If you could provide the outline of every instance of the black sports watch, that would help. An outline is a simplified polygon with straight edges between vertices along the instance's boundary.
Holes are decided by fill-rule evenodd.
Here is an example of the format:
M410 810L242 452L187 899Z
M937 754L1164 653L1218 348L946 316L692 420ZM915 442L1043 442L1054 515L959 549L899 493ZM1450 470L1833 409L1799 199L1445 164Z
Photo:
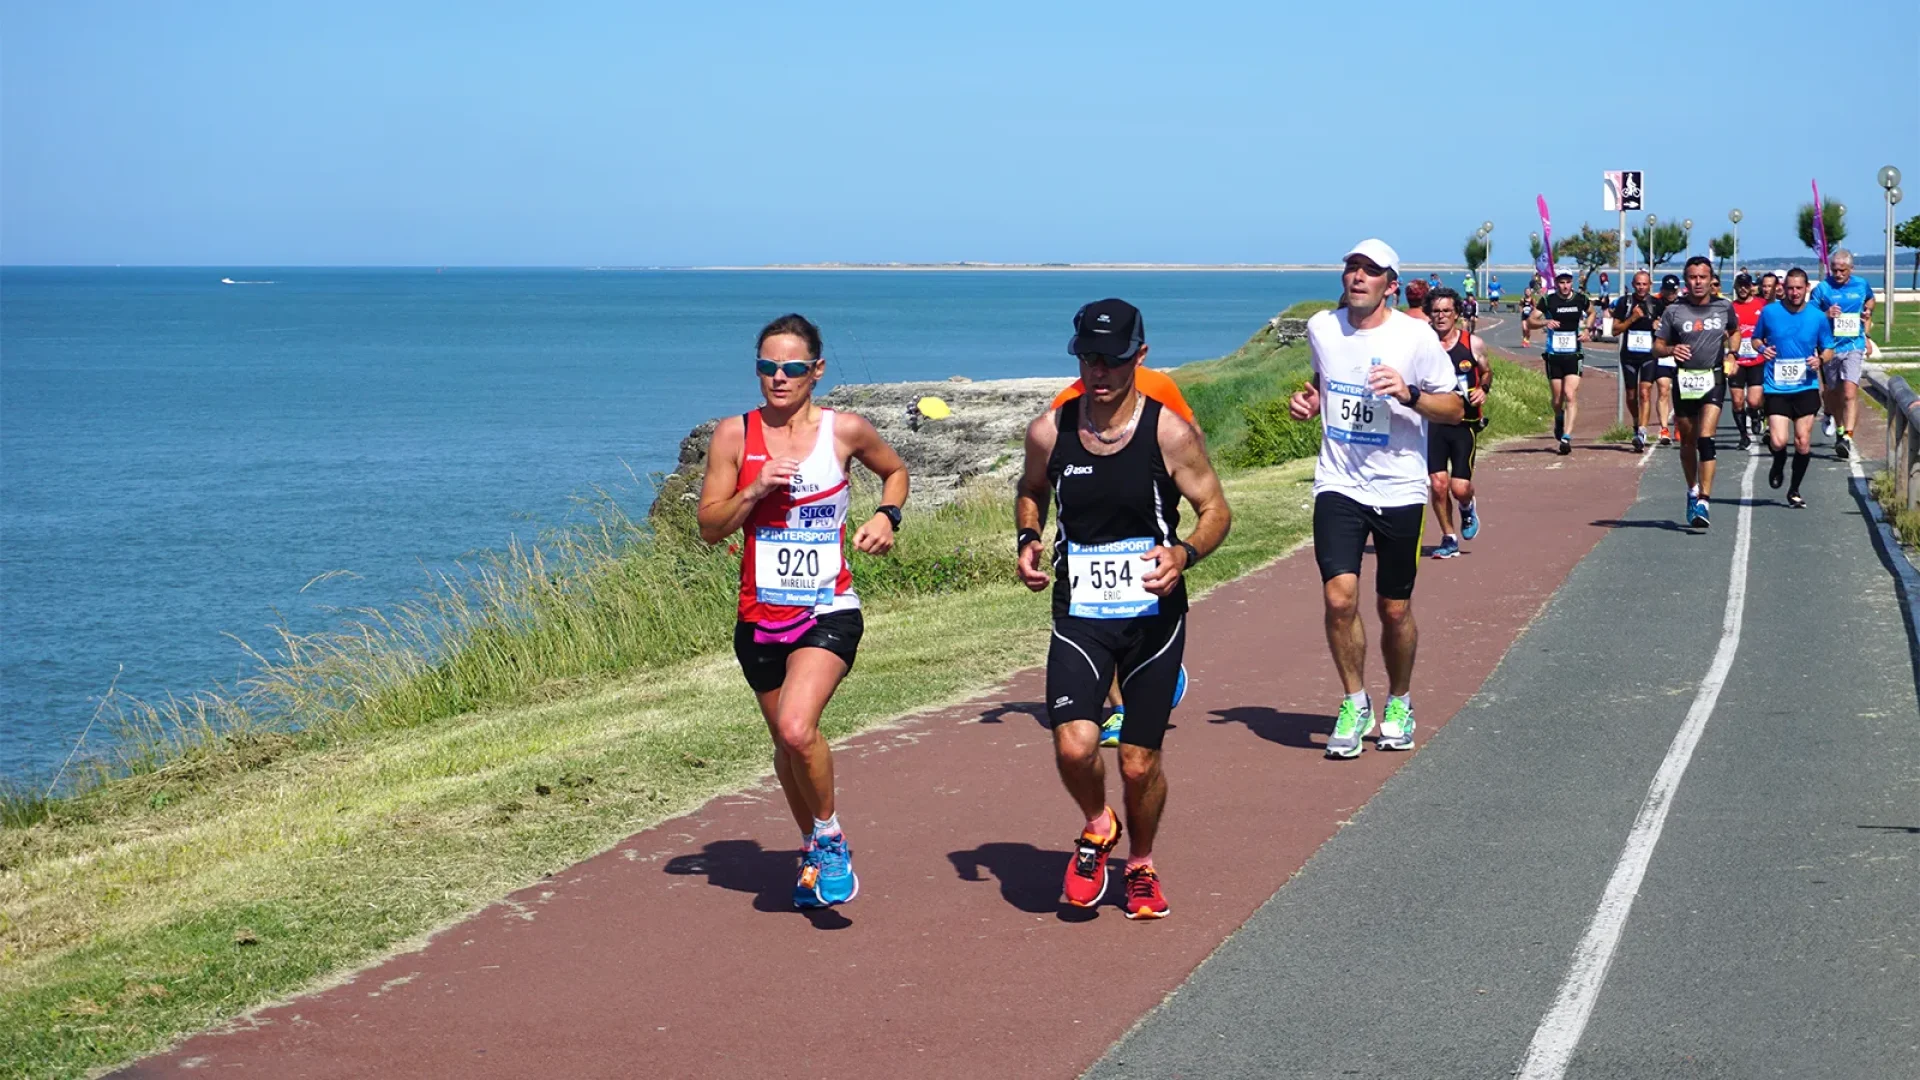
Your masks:
M1416 384L1408 382L1406 386L1409 392L1409 399L1404 403L1406 407L1411 408L1415 407L1422 394L1420 387Z
M885 515L889 520L893 529L897 531L901 527L902 511L898 505L886 504L877 507L875 513Z
M1178 540L1177 545L1185 550L1186 556L1185 569L1190 569L1200 561L1200 555L1192 544L1184 540Z

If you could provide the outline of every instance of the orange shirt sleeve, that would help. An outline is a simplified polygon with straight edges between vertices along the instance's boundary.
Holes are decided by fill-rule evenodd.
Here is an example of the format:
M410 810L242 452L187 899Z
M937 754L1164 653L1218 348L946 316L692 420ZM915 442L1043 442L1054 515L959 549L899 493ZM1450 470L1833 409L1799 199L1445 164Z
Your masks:
M1190 423L1196 423L1193 412L1173 379L1165 373L1142 367L1136 371L1135 380L1136 386L1142 394L1173 410ZM1056 409L1084 393L1084 381L1076 379L1072 384L1057 394L1049 408Z

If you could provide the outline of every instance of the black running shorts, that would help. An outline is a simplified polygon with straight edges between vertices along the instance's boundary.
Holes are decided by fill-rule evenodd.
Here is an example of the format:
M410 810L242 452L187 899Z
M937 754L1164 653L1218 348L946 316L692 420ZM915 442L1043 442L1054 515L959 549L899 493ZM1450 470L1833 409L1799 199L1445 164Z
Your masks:
M1363 553L1370 536L1374 543L1376 558L1376 594L1383 599L1403 600L1411 598L1419 560L1419 546L1424 524L1425 503L1384 508L1364 505L1344 495L1324 491L1315 498L1313 524L1315 555L1323 582L1344 574L1359 574Z
M1117 671L1125 710L1119 742L1152 750L1160 750L1170 715L1185 647L1184 613L1117 619L1062 617L1054 619L1046 676L1049 721L1054 726L1080 720L1101 723L1106 698Z
M1756 364L1749 366L1736 366L1734 373L1729 378L1729 386L1736 389L1759 388L1764 387L1764 364Z
M1800 391L1784 394L1768 393L1764 395L1764 409L1767 416L1782 416L1794 419L1816 415L1821 409L1820 391L1815 387Z
M1578 354L1568 355L1548 354L1543 356L1546 377L1550 380L1582 376L1582 356Z
M1661 376L1657 362L1651 354L1638 354L1622 353L1620 359L1620 368L1626 386L1633 387L1643 382L1651 384Z
M1704 397L1690 400L1681 396L1677 376L1671 397L1674 411L1677 416L1697 417L1706 405L1724 407L1728 383L1724 373L1716 371L1713 387Z
M1448 473L1452 479L1468 480L1472 478L1477 446L1476 432L1467 424L1447 424L1428 421L1428 470L1430 474Z
M854 664L858 646L864 631L863 617L858 609L828 613L818 617L814 626L792 644L759 644L754 641L754 624L743 621L737 622L733 643L736 657L751 689L757 694L779 689L784 682L788 657L796 650L804 648L826 649L842 659L850 671Z

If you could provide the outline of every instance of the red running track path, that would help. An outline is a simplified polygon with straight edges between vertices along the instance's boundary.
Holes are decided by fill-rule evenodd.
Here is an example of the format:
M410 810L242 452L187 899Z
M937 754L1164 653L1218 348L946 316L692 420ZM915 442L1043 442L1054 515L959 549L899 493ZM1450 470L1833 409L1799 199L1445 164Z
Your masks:
M424 949L379 963L344 984L259 1011L229 1033L207 1033L123 1071L125 1077L723 1077L1076 1076L1188 975L1413 755L1370 751L1354 762L1327 761L1320 752L1340 693L1323 638L1318 573L1306 550L1209 595L1192 610L1187 660L1193 687L1167 740L1170 807L1156 851L1173 911L1163 922L1132 924L1112 904L1090 912L1062 907L1057 894L1078 815L1055 778L1041 707L1042 672L1022 671L1001 692L848 741L837 749L842 809L864 887L856 903L828 912L798 913L788 905L798 843L777 789L763 785L649 829L436 935ZM1618 448L1592 446L1562 460L1538 437L1483 455L1480 479L1487 529L1461 559L1423 562L1415 606L1424 641L1414 691L1422 743L1464 704L1570 571L1632 502L1640 460ZM1369 687L1383 699L1377 625L1370 625ZM1670 451L1652 467L1679 472Z

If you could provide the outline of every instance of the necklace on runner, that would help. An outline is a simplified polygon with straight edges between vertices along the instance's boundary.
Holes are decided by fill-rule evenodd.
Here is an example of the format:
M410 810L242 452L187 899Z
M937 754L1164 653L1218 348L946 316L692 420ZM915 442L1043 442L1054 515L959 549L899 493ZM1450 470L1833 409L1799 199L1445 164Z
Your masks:
M1137 424L1144 407L1145 395L1136 393L1136 406L1128 422L1120 432L1111 436L1106 435L1093 424L1089 410L1083 416L1083 425L1087 433L1103 444L1112 445L1125 440L1132 432Z

